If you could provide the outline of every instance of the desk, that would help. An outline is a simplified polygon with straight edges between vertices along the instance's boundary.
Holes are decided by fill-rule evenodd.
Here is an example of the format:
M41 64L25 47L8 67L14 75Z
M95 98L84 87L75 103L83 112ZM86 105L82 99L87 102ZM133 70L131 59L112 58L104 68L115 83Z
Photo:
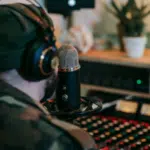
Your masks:
M118 50L103 50L105 51L99 50L90 50L88 53L84 54L79 54L80 61L81 60L82 60L90 62L96 62L108 64L112 64L117 65L126 66L140 68L144 68L148 70L150 69L150 50L146 50L144 55L142 58L134 59L136 58L131 58L127 57L126 53ZM90 90L101 91L113 93L117 93L122 94L132 95L145 98L150 98L150 94L146 93L139 92L126 90L113 88L106 87L102 86L98 86L86 84L81 84L81 87L84 89Z
M102 62L112 64L122 65L126 66L137 67L150 69L150 50L146 50L144 56L142 58L134 59L136 58L131 58L127 57L126 53L124 52L122 52L118 50L103 50L105 51L99 50L100 51L96 50L90 50L88 53L84 54L80 54L79 56L80 60L84 60L98 62Z

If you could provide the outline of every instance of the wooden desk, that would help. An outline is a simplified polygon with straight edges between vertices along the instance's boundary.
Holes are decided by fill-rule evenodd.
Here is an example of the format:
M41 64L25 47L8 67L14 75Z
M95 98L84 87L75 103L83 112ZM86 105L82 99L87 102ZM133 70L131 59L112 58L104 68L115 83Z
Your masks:
M102 63L113 64L125 66L128 66L140 68L150 69L150 50L146 50L144 55L142 58L134 59L136 58L131 58L127 57L126 53L118 50L109 50L101 51L103 50L98 51L94 50L90 50L88 53L84 54L79 54L79 56L80 60L84 60L94 62L98 62ZM83 89L99 91L107 92L112 93L116 93L128 95L132 95L145 98L150 98L150 94L137 92L135 90L134 92L132 91L120 89L111 88L100 86L91 85L85 84L81 84L81 86Z
M80 60L84 60L97 62L101 62L105 63L121 65L128 66L144 68L150 69L150 50L146 50L144 56L142 58L134 59L136 58L131 58L127 57L126 53L124 52L122 52L118 50L109 50L101 51L103 50L98 51L94 50L90 50L88 53L84 54L80 54L79 56Z

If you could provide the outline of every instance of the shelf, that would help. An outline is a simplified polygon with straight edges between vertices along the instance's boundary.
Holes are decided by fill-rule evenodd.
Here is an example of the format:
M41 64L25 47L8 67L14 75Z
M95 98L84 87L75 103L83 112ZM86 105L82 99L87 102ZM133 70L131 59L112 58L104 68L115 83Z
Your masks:
M114 64L118 65L134 67L139 68L145 68L150 69L150 50L145 50L145 53L143 57L141 58L131 58L127 57L126 53L124 52L122 52L118 50L91 50L85 54L79 54L80 61L81 60L97 62L112 64Z
M81 88L87 89L90 90L100 91L105 92L118 94L129 95L135 96L143 98L150 98L150 94L143 93L130 91L126 90L112 88L108 88L104 87L91 85L85 84L81 84Z

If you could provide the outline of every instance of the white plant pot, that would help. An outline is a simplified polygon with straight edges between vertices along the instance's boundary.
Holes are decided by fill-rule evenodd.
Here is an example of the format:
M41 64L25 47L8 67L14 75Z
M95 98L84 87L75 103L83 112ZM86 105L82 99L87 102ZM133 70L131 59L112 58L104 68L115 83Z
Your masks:
M144 54L145 49L147 41L147 38L145 37L125 37L123 38L126 50L128 56L134 58L139 58L143 56Z

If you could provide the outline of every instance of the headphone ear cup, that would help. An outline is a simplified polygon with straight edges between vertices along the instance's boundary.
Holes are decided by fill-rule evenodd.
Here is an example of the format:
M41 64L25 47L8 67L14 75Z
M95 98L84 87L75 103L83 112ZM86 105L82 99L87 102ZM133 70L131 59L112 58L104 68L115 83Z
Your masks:
M25 50L23 63L24 65L22 69L24 77L27 79L31 78L32 75L33 77L34 68L33 64L34 56L36 52L34 51L37 51L39 48L37 44L37 42L33 41L31 42L33 43L28 45L26 50Z
M21 71L19 71L23 78L27 79L25 80L30 80L35 81L33 80L38 80L46 78L47 77L43 76L40 70L39 65L40 58L44 49L48 47L46 43L43 41L39 40L35 40L33 41L27 45L27 47L25 51L24 52L22 60L22 64L20 70Z

